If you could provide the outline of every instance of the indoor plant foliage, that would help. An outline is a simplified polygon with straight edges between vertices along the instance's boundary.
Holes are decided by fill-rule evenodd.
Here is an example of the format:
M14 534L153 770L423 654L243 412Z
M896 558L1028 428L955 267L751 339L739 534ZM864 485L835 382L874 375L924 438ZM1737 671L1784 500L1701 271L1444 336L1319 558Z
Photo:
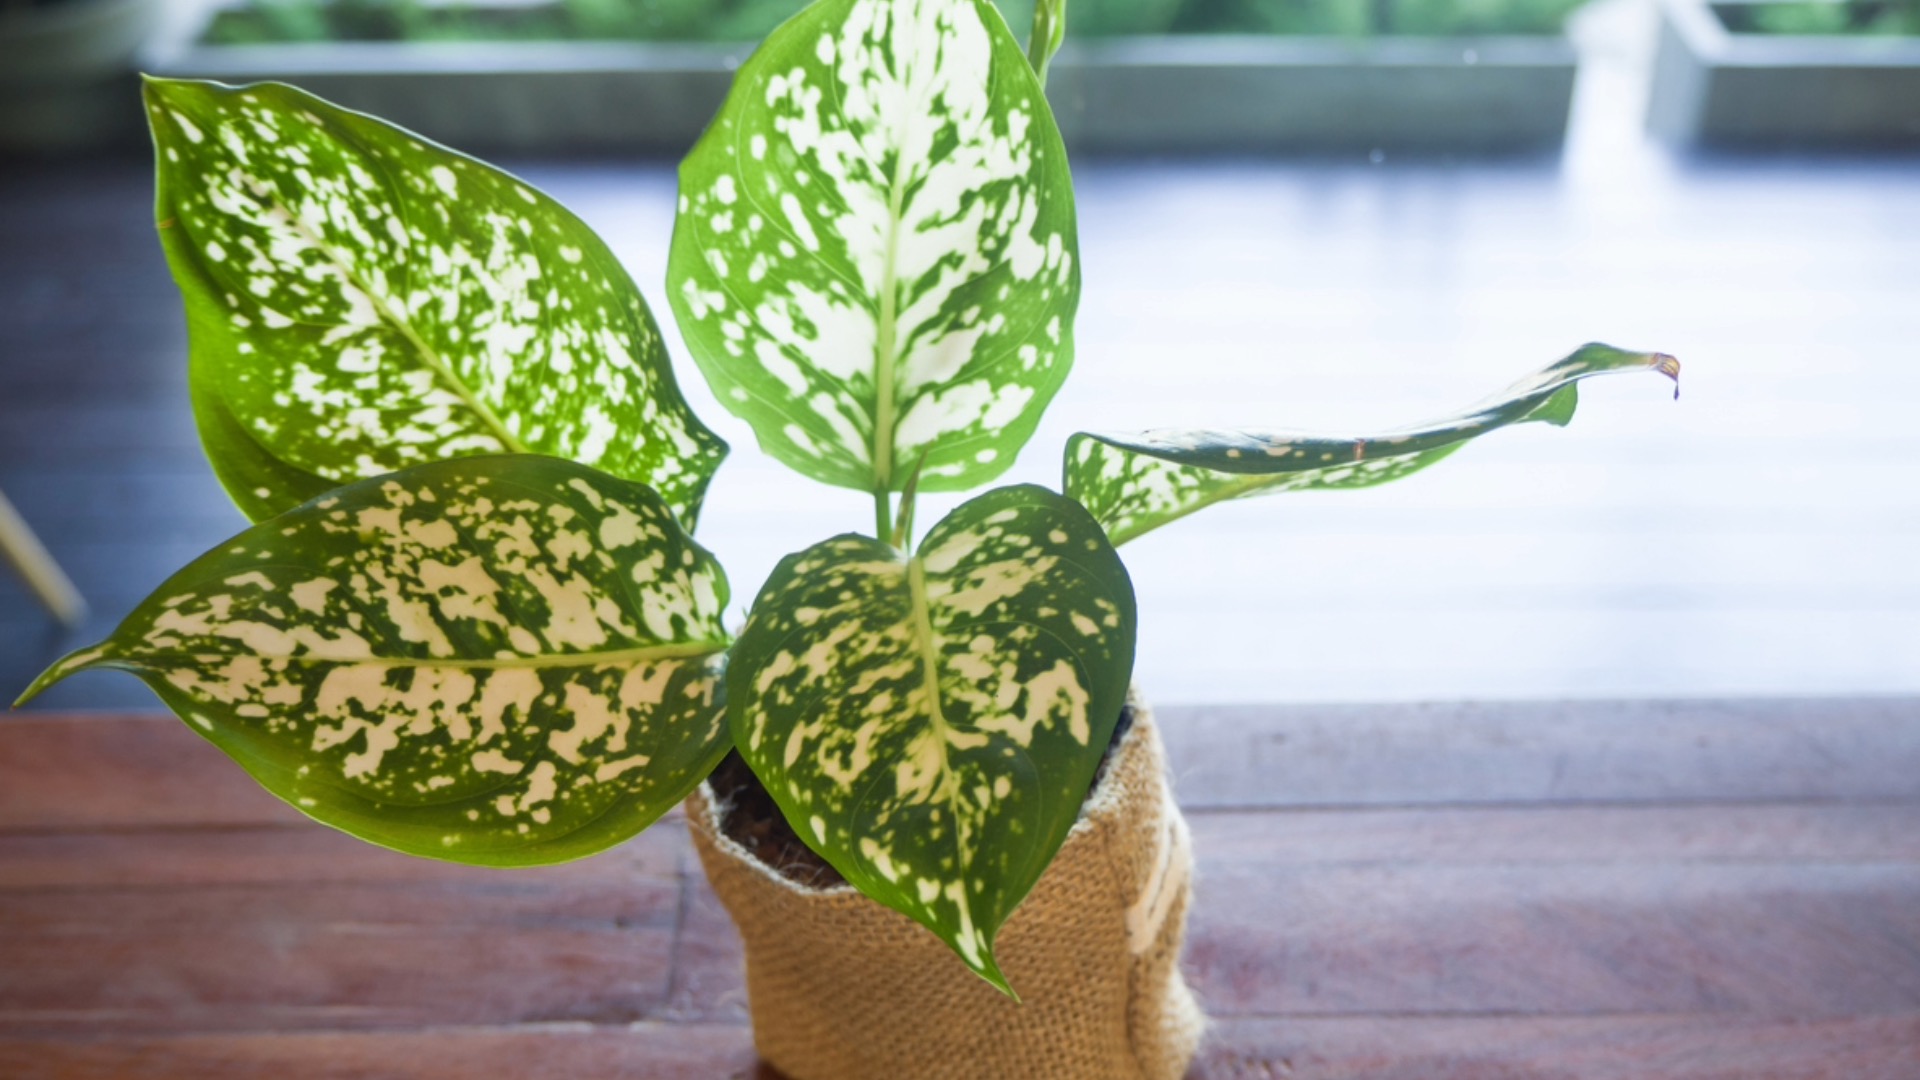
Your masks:
M873 494L874 524L788 556L762 588L737 636L721 623L729 588L719 564L691 538L706 484L726 448L684 405L650 312L627 274L585 225L538 191L486 165L287 87L150 81L146 95L158 153L160 236L187 303L195 410L212 466L255 525L169 579L105 642L59 661L28 693L88 666L129 669L268 788L323 822L408 854L507 867L575 859L630 838L687 795L736 747L802 839L865 895L924 924L977 974L1007 991L994 939L1068 836L1121 716L1134 657L1134 593L1113 546L1215 502L1270 491L1361 486L1401 477L1500 425L1571 417L1577 379L1618 370L1678 371L1671 357L1589 345L1477 408L1428 425L1360 439L1255 430L1080 434L1066 447L1062 493L1027 484L988 489L915 538L914 491L978 489L1008 469L1070 369L1079 281L1072 184L1039 75L1060 39L1059 5L1044 4L1028 56L987 0L819 0L776 31L739 71L729 100L685 163L669 270L670 304L701 372L767 451L805 477Z

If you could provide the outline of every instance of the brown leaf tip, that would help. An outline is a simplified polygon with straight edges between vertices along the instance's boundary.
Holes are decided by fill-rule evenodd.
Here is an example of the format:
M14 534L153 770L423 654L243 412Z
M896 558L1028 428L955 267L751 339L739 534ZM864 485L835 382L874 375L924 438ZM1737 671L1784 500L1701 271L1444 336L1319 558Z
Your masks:
M1661 353L1653 353L1653 368L1673 380L1675 384L1674 393L1675 401L1679 396L1679 381L1681 365L1677 358L1669 354Z

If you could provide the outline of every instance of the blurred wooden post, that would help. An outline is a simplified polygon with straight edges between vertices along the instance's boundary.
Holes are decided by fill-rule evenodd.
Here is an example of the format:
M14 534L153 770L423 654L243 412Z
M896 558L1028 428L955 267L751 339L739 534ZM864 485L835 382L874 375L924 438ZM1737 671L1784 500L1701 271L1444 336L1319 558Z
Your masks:
M4 495L0 492L0 553L16 570L43 605L64 625L76 626L85 614L86 606L80 594Z

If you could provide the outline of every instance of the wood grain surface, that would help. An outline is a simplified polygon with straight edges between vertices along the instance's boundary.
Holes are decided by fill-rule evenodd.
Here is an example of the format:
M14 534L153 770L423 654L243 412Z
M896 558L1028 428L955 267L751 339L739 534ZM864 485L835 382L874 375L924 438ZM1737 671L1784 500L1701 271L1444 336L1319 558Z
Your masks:
M1215 1022L1192 1080L1520 1080L1912 1080L1920 1075L1920 700L1805 700L1161 710L1178 793L1192 821L1200 869L1185 969ZM259 1078L772 1078L753 1057L736 934L697 872L678 813L615 852L557 868L491 872L388 854L306 821L269 796L179 722L155 715L14 714L0 719L0 1077Z

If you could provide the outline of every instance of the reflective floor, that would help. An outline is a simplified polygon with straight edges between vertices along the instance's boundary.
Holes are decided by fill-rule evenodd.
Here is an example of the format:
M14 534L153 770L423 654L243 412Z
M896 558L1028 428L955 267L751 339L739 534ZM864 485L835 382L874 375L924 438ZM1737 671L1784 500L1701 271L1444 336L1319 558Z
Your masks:
M1342 431L1400 425L1461 407L1590 339L1675 353L1686 366L1680 401L1654 376L1589 382L1579 417L1565 431L1538 425L1494 435L1419 478L1368 492L1284 496L1216 508L1125 548L1142 607L1137 679L1155 699L1180 703L1920 692L1920 320L1920 158L1677 158L1642 141L1634 92L1642 13L1621 7L1592 13L1574 134L1564 158L1542 161L1078 161L1084 286L1077 371L1009 478L1057 484L1060 445L1075 429L1254 424ZM94 619L78 636L54 631L15 581L0 575L0 693L12 694L61 649L97 638L171 571L242 525L199 458L185 394L183 322L151 231L148 165L6 166L0 177L0 484L92 601ZM713 491L700 536L725 559L742 610L779 556L837 532L870 527L869 501L794 480L755 451L750 433L715 404L688 364L682 378L698 410L736 446ZM521 164L519 169L602 230L665 315L661 278L674 205L671 164ZM43 697L44 707L132 707L153 701L131 677L85 675Z

